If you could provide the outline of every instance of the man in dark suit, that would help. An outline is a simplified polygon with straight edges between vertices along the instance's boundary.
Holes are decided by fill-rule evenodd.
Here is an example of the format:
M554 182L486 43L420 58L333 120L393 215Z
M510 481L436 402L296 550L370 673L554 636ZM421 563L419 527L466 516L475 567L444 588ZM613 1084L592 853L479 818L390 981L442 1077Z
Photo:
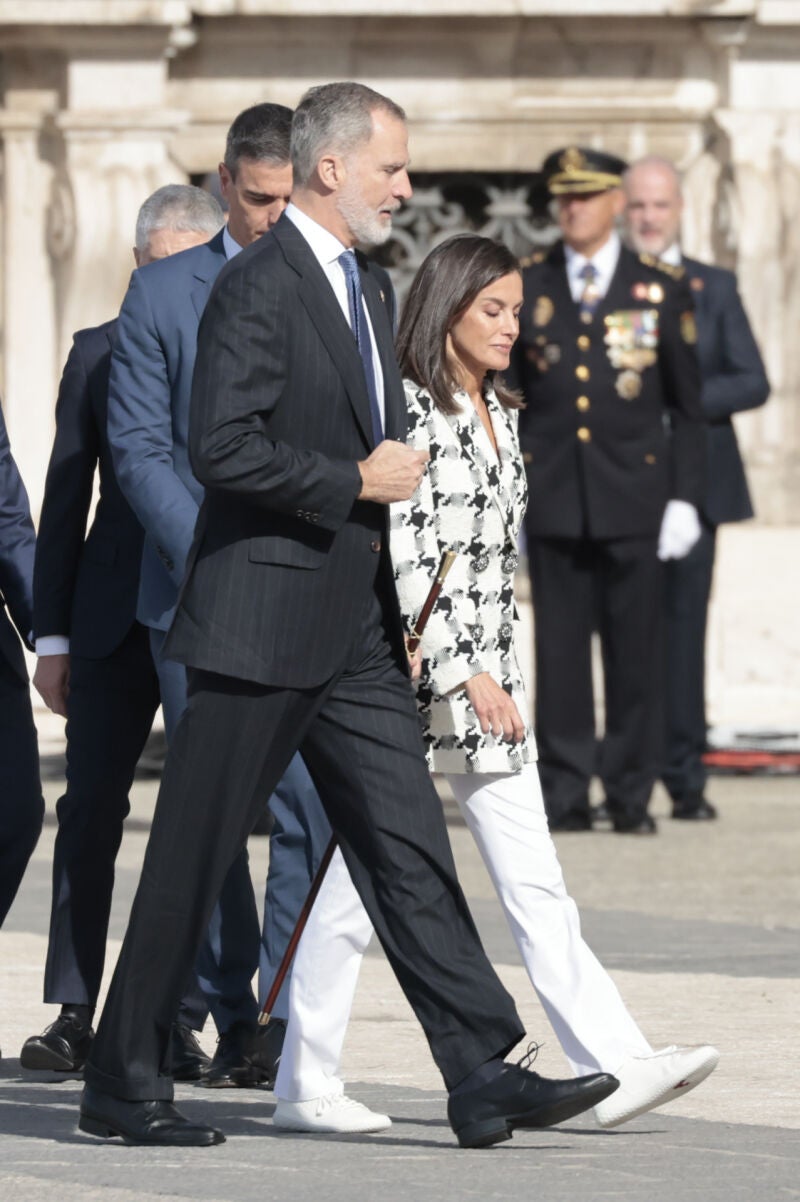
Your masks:
M528 471L529 503L525 522L534 607L536 663L536 728L542 786L552 830L591 829L588 788L595 769L603 782L615 832L647 835L657 828L646 808L660 767L660 560L686 554L700 530L696 512L703 490L703 445L691 296L678 274L622 248L614 227L624 203L621 185L622 160L600 152L571 146L548 156L543 170L556 201L563 238L548 254L537 254L523 272L525 298L509 377L522 389L527 406L520 419L520 441ZM605 733L597 763L590 641L596 627L600 633L605 683Z
M146 531L137 617L149 630L151 648L159 676L168 742L186 705L186 669L163 652L165 635L173 616L204 489L191 470L188 453L189 407L199 321L216 277L228 261L261 236L277 221L287 204L291 183L289 148L291 109L269 103L253 106L237 116L228 133L224 160L219 166L221 189L229 207L228 224L207 244L134 272L120 314L110 376L108 432L120 487ZM257 1027L258 1007L250 983L258 967L261 995L267 994L331 831L304 763L295 756L269 801L273 818L262 935L245 850L240 854L226 881L211 942L197 965L221 1037L203 1083L215 1087L258 1084L273 1078L274 1058L282 1042L288 995L288 980L273 1009L274 1021L266 1029Z
M261 803L299 747L311 772L357 888L451 1092L449 1116L462 1144L477 1146L507 1138L515 1126L544 1126L580 1111L615 1089L616 1079L598 1075L572 1082L549 1082L501 1059L523 1034L513 1003L488 964L458 884L441 809L426 766L386 541L388 502L412 495L428 457L405 446L405 408L387 308L369 264L352 250L357 241L377 243L388 237L392 213L409 194L407 136L403 110L361 84L339 83L312 89L299 104L292 127L293 202L272 231L228 265L218 280L201 322L190 422L190 460L206 492L167 652L189 666L189 703L169 753L134 910L87 1070L79 1126L94 1134L140 1143L218 1144L222 1132L187 1121L171 1104L173 1088L165 1062L163 1021L209 915L209 898L242 847Z
M662 779L672 798L672 818L694 821L715 819L717 809L704 797L707 775L702 758L706 743L705 682L705 638L718 524L752 518L753 510L731 415L763 405L770 393L767 375L740 298L734 273L683 256L679 242L682 201L680 178L673 164L663 158L649 157L632 164L624 176L627 230L633 247L685 271L695 304L698 337L697 345L702 381L701 398L707 459L706 488L700 504L701 536L686 557L665 564L665 684L666 740Z
M106 434L109 368L116 321L77 332L63 373L56 408L56 432L47 475L34 566L33 623L38 658L34 683L51 710L67 718L67 790L57 803L58 829L54 848L52 905L44 985L44 1002L60 1004L59 1016L42 1034L27 1038L19 1058L23 1068L73 1072L81 1069L94 1036L91 1025L102 976L116 860L135 768L159 704L159 687L145 628L135 618L143 531L117 485ZM220 227L224 215L211 195L196 188L175 184L157 190L140 209L134 255L139 267L203 242ZM209 1062L193 1035L205 1022L209 1007L195 977L179 1005L171 1039L171 1062L178 1079L198 1079ZM99 467L100 495L88 536L87 525L95 475Z
M0 407L0 926L5 920L41 831L44 808L39 772L37 736L33 720L28 679L20 638L29 646L32 632L32 582L35 538L25 489L11 453L3 415Z

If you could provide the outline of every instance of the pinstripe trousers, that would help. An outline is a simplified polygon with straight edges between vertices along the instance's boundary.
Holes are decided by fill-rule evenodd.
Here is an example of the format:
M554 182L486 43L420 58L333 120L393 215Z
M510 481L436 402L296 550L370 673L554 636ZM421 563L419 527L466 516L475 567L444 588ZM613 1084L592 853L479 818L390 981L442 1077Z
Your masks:
M442 809L428 772L412 689L390 650L377 597L356 646L344 649L342 670L324 685L308 690L277 689L190 669L189 702L170 749L132 914L84 1078L98 1089L131 1100L173 1097L166 1050L169 1027L222 880L294 752L300 749L340 843L347 867L401 986L423 1027L446 1086L450 1089L484 1061L507 1053L524 1035L513 1002L487 960L456 876Z

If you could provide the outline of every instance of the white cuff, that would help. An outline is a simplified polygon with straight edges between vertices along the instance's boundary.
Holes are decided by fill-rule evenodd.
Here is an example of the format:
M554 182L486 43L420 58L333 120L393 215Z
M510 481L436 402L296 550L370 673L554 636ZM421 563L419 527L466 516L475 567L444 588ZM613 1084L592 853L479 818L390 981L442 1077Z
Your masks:
M68 636L56 635L38 637L35 641L35 650L37 657L50 656L69 653L70 643Z

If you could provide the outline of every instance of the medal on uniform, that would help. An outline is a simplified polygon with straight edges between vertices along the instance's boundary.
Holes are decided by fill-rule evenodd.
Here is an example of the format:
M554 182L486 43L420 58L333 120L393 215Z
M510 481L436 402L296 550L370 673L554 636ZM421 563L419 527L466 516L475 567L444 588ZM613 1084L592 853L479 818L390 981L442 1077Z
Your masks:
M554 313L554 306L552 300L546 296L541 296L536 299L533 311L533 324L537 326L544 326L549 323Z
M647 300L652 304L660 304L664 299L664 289L660 284L655 283L648 286L647 291Z
M559 363L561 359L561 347L556 343L548 343L544 348L544 357L547 363L551 365L555 365Z
M605 342L609 361L615 370L630 370L637 374L656 363L659 340L659 312L654 309L630 310L619 310L605 316Z
M685 311L680 316L680 330L683 341L689 345L694 345L697 341L697 330L694 315L692 311Z
M636 399L640 395L642 387L642 379L640 374L635 370L629 369L621 372L617 378L615 385L616 390L618 394L623 400L630 401Z
M704 280L699 277L692 277L690 280L690 288L694 291L701 292L704 288Z

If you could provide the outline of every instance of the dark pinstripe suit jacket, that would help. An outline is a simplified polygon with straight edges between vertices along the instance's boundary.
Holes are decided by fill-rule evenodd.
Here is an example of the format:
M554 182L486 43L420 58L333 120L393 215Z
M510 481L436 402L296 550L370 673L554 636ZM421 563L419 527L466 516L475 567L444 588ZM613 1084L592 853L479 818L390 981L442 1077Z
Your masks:
M267 685L306 688L324 682L354 657L378 579L398 660L405 665L402 630L388 555L385 507L356 501L362 483L356 461L366 458L373 446L368 396L360 357L351 331L327 279L304 238L286 216L272 231L229 263L218 278L200 324L190 418L190 456L194 472L206 490L178 609L168 640L167 654L188 665ZM385 376L386 437L405 440L406 412L402 383L394 357L391 320L393 300L385 273L359 256L363 288Z

